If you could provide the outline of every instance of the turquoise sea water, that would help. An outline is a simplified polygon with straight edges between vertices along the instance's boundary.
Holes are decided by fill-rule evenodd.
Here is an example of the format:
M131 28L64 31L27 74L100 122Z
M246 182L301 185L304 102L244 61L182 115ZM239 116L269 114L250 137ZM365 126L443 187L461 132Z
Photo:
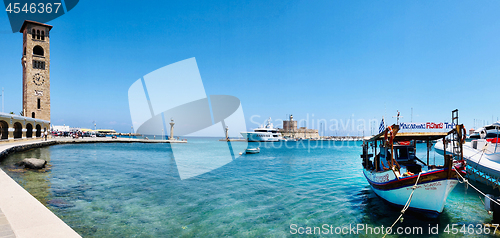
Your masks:
M244 155L224 166L196 177L184 180L180 180L174 157L168 144L151 144L131 143L58 145L14 154L3 160L0 167L64 221L84 237L284 237L293 236L299 227L320 227L326 224L333 227L334 234L317 233L311 237L339 237L335 229L362 224L373 228L390 226L399 215L400 208L393 207L375 195L362 174L360 142L325 142L321 145L314 142L287 142L287 146L277 143L260 144L260 154ZM485 211L477 193L460 183L448 198L444 212L436 218L430 218L417 214L405 214L403 223L398 223L395 227L422 227L425 234L430 227L439 226L439 236L449 236L443 231L447 224L474 225L491 222L492 216ZM48 160L49 168L46 172L25 171L19 169L13 164L27 157L34 157ZM197 156L205 157L202 151L215 151L222 142L214 139L190 139L188 143L199 148ZM365 230L358 234L348 234L341 237L379 237L383 235L367 234ZM416 153L420 158L425 159L425 145L421 145ZM431 161L435 158L438 163L443 157L431 151ZM479 184L480 189L490 193L499 193ZM410 235L402 234L388 237L407 237ZM478 237L477 233L467 236Z

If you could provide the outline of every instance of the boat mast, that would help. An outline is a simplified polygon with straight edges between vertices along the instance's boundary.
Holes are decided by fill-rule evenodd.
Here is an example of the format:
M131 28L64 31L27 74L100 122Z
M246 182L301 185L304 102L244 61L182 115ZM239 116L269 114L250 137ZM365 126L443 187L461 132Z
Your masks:
M397 116L393 116L393 118L397 118L397 123L396 123L399 127L399 118L403 118L403 116L400 116L400 113L397 109Z
M413 112L413 108L411 108L411 121L410 121L412 124ZM410 127L410 133L412 131L412 127Z

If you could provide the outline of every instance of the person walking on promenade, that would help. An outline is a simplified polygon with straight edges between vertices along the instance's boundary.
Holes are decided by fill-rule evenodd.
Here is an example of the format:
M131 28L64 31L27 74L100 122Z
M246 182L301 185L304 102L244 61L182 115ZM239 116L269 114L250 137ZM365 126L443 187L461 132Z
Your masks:
M48 134L46 130L44 134L45 134L45 141L47 141L47 138Z

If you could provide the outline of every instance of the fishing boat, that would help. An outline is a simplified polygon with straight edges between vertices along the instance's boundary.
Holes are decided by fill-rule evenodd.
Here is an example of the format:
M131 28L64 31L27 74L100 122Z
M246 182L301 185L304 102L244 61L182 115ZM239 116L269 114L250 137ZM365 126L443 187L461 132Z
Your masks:
M256 148L248 148L245 150L246 154L255 154L260 152L260 148L258 147Z
M399 125L392 125L377 135L365 138L363 142L363 154L361 155L364 175L375 193L380 197L392 204L403 206L408 205L409 209L423 212L430 215L437 215L443 211L447 197L457 184L457 173L465 174L465 164L459 152L455 157L444 152L444 165L430 165L429 158L430 141L444 138L450 134L462 142L463 129L463 125L459 125L454 129L448 132L412 132L398 133ZM427 162L420 160L416 155L416 140L427 141ZM460 147L456 149L461 151L461 143L457 143ZM370 148L373 153L369 153Z

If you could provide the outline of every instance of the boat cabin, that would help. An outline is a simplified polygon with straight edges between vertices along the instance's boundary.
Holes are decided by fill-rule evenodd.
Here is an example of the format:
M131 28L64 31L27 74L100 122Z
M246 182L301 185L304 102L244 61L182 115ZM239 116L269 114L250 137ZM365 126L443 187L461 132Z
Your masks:
M451 165L451 158L445 154L445 166L430 165L429 160L429 152L432 146L431 141L444 138L449 135L452 131L448 132L412 132L398 133L399 126L393 124L392 129L392 133L387 134L387 130L377 135L366 138L363 142L363 153L360 158L363 158L363 167L367 170L378 172L382 172L393 169L398 177L410 176L422 172L423 169L427 170L438 169ZM427 145L427 162L423 161L416 156L416 145L417 141L424 141ZM370 149L372 153L367 153Z

